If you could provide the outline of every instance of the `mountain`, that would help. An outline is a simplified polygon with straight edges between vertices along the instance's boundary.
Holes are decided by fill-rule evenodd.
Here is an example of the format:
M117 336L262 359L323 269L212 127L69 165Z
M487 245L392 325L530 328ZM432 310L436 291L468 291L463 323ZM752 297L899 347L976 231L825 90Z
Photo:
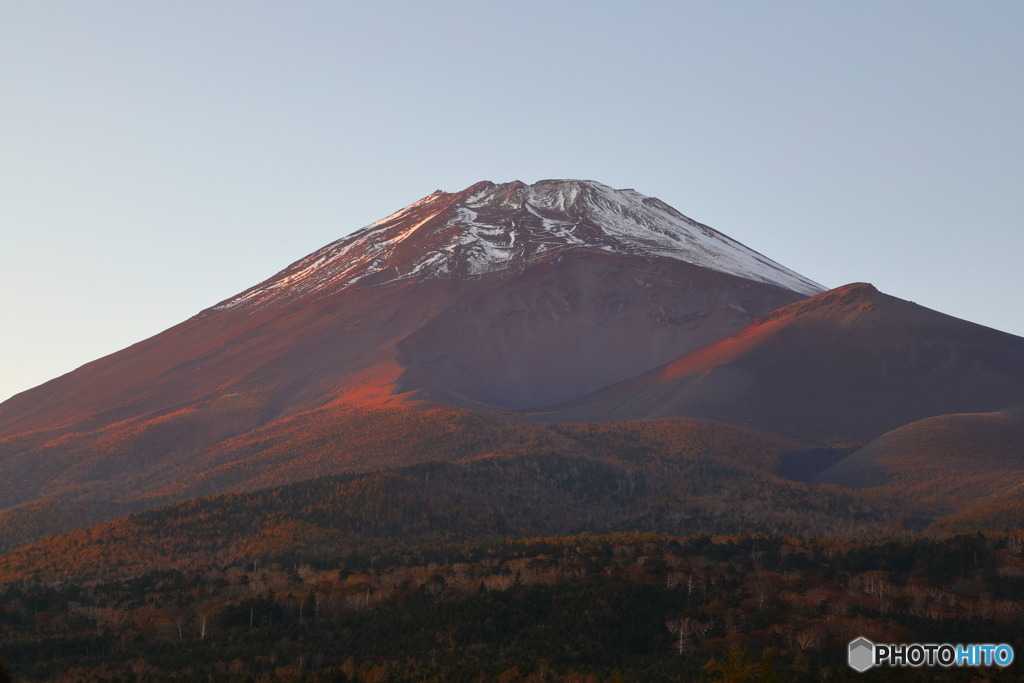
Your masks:
M986 413L1024 405L1024 338L970 323L882 293L869 284L860 283L841 287L784 307L756 319L750 325L656 369L581 398L526 416L541 421L612 421L673 416L701 417L819 443L862 444L897 428L928 418L959 413ZM1024 453L1017 436L1016 453Z
M285 483L315 476L409 464L431 457L474 457L486 453L486 443L461 448L475 410L517 410L571 400L656 368L746 326L757 317L821 291L821 287L653 198L587 181L558 180L531 185L480 183L458 193L437 192L304 258L269 279L153 337L9 399L0 408L0 509L43 500L148 501L152 504L196 495Z

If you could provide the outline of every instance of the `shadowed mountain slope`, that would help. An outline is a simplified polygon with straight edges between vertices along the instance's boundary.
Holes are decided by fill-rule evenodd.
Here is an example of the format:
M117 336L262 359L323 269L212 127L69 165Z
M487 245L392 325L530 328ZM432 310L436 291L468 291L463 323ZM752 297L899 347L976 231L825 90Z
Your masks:
M424 389L448 403L470 406L480 403L505 408L540 406L581 396L657 366L674 353L693 351L741 327L759 311L772 311L794 296L787 292L673 260L612 257L602 254L572 254L538 265L514 280L440 312L397 344L399 362L407 368L397 383L398 391Z

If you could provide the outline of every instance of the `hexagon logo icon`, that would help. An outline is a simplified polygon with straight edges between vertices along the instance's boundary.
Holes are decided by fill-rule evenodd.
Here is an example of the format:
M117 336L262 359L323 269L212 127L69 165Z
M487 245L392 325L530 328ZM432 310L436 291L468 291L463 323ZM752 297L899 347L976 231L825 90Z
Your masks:
M848 663L850 667L859 672L863 672L870 668L874 665L874 644L864 637L860 637L849 643L848 650Z

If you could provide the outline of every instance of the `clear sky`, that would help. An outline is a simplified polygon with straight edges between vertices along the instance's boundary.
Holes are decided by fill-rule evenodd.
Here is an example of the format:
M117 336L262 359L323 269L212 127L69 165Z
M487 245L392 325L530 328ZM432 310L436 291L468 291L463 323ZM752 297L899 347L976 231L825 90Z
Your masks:
M273 274L296 259L437 189L456 191L480 180L590 179L652 195L828 287L867 280L889 294L1023 336L1024 235L1024 2L727 2L306 2L4 0L0 5L0 400L146 338Z

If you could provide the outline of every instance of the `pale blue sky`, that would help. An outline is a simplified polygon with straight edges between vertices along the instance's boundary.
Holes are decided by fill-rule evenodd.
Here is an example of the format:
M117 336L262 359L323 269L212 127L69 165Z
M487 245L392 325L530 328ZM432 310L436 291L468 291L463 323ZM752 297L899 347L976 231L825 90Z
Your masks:
M457 191L479 180L591 179L652 195L828 287L868 280L889 294L1023 336L1024 172L1024 3L1018 2L557 2L344 3L340 2L61 2L2 0L0 9L0 400L154 334L271 275L292 261L437 189Z

